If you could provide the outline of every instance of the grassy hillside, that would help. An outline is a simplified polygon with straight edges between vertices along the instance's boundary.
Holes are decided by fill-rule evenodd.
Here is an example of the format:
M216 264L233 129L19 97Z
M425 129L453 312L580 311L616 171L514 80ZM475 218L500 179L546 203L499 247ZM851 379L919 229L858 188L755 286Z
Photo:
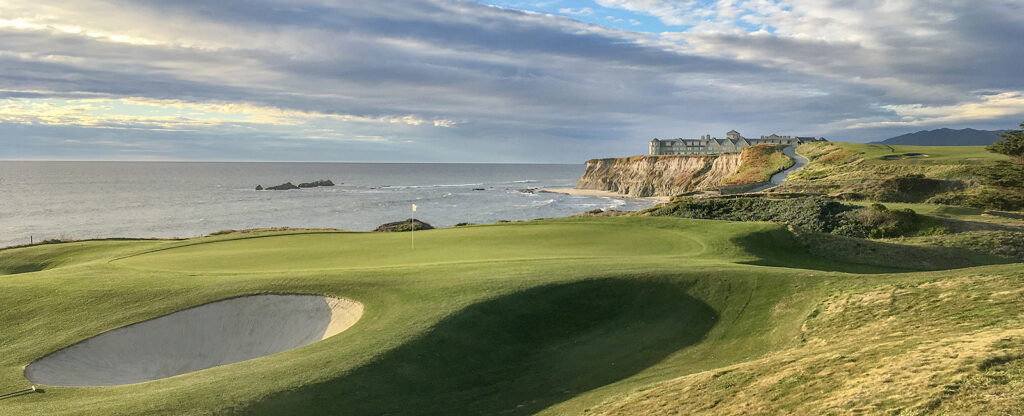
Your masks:
M794 165L795 161L783 152L784 145L761 144L744 148L741 154L741 164L737 172L723 180L722 185L735 185L768 182L772 175Z
M965 257L941 270L891 257L830 257L809 248L783 225L760 222L741 223L661 217L584 217L417 231L415 251L409 247L409 234L286 230L222 235L182 241L96 241L0 249L0 393L25 388L24 366L53 351L111 329L227 297L260 293L304 293L346 297L364 303L364 317L350 329L329 339L275 355L136 385L84 388L41 386L46 392L0 400L0 414L585 414L665 414L667 410L720 409L727 414L760 409L826 413L890 413L896 409L964 409L978 413L1015 410L1021 399L1021 322L1024 305L1021 264L987 265L981 257ZM910 251L919 248L887 243Z
M981 177L979 169L1009 158L989 152L982 146L902 146L833 142L817 142L802 145L796 150L811 160L803 170L792 174L783 186L776 188L776 192L794 192L827 195L856 200L861 199L886 202L923 202L938 195L980 186Z
M720 415L763 414L967 414L1008 415L1024 413L1020 390L1024 377L1024 313L1020 308L1024 295L1021 285L1024 271L1018 266L929 275L913 275L836 291L818 303L803 322L800 347L778 351L756 360L677 378L610 403L594 414L609 415L682 414L706 413Z

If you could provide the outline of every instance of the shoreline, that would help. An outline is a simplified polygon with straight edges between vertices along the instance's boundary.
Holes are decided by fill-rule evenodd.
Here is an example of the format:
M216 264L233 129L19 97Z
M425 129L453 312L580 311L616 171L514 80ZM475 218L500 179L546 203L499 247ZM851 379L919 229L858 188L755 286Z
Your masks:
M569 188L548 188L537 191L540 192L555 193L571 195L591 196L617 198L623 198L638 199L659 202L667 202L672 198L667 196L639 197L635 197L610 191Z

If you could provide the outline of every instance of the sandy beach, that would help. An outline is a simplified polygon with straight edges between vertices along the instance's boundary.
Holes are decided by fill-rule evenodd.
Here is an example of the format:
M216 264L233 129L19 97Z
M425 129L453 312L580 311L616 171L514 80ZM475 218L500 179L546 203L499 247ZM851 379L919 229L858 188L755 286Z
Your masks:
M572 195L597 196L602 197L625 198L643 199L652 201L665 202L669 201L672 198L665 196L643 197L633 197L610 191L569 188L548 188L540 190L540 192L558 193Z

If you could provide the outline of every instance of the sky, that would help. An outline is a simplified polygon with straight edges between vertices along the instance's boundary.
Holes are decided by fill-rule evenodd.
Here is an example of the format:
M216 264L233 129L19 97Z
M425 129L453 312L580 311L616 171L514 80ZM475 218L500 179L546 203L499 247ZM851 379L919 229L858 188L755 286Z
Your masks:
M0 0L0 160L150 160L579 163L591 158L645 154L650 138L717 136L734 128L749 138L771 134L827 137L832 140L866 142L932 128L1015 129L1024 118L1024 0L388 0L279 1L137 0Z

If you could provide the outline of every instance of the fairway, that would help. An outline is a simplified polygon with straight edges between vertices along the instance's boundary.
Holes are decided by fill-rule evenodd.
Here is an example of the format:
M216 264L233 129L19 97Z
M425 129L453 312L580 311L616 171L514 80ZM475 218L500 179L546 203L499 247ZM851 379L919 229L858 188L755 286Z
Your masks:
M252 359L134 384L96 387L39 386L45 391L0 401L0 414L491 414L663 414L658 408L730 401L732 385L759 392L762 377L797 371L836 351L859 357L858 348L885 341L860 363L897 359L924 338L903 337L899 348L885 340L931 319L930 340L984 331L990 336L1010 336L1020 328L1022 292L1005 290L1024 278L1019 263L917 273L894 258L888 270L875 264L870 275L839 272L858 268L808 254L782 225L633 216L568 218L418 231L414 250L408 233L362 233L314 231L265 231L166 241L91 241L0 250L0 304L0 391L26 388L25 366L54 352L111 330L224 299L257 294L306 294L348 299L362 304L362 317L348 329L322 340ZM815 402L757 401L764 411L784 411ZM723 384L701 378L732 371L748 375ZM968 297L991 301L960 314ZM691 400L670 399L683 390ZM942 294L945 287L958 287L952 296ZM871 324L885 316L885 329ZM930 391L926 382L911 387Z

